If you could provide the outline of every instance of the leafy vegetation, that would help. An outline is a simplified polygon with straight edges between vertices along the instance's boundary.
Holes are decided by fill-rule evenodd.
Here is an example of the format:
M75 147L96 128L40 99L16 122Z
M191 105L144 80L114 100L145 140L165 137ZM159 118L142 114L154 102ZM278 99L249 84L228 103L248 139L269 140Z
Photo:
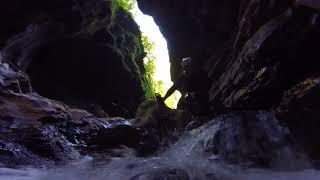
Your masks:
M145 93L146 98L151 99L155 99L155 94L159 94L164 97L168 87L165 87L165 83L161 80L155 80L156 66L157 58L154 53L155 43L150 40L147 35L142 33L141 40L135 36L131 37L134 41L137 47L131 52L131 59L134 61L139 53L144 50L146 54L144 61L145 73L140 74L140 72L138 72L141 80L143 89ZM134 17L134 15L130 11L135 7L136 0L111 0L111 22L109 25L109 30L111 26L112 28L115 19L119 10L123 10L127 13ZM170 107L173 108L179 98L179 94L175 93L164 102ZM139 71L138 65L134 62L137 69ZM143 47L140 46L142 42Z
M156 90L155 83L156 83L154 79L155 71L156 65L155 67L156 58L153 54L152 52L154 48L154 43L150 41L146 35L142 34L142 38L141 38L144 49L146 53L146 56L144 60L144 66L146 70L145 76L143 79L143 88L145 92L146 96L146 98L151 99L155 99Z
M167 91L163 81L161 80L157 80L155 79L156 65L157 58L154 54L154 50L155 44L149 40L147 36L143 34L142 35L142 43L144 47L144 49L147 55L146 56L144 60L144 66L146 70L145 79L144 77L143 83L143 87L145 91L146 97L150 99L155 99L155 94L159 94L163 97ZM168 98L165 102L168 107L173 108L174 108L176 103L180 97L179 93L176 92Z
M134 5L136 1L134 0L112 0L112 4L114 7L115 8L120 8L120 7L127 11L131 11L129 10L133 9Z
M114 21L112 20L116 17L117 13L119 10L121 8L127 12L128 14L132 14L130 12L131 9L133 9L136 1L134 0L111 0L111 20Z

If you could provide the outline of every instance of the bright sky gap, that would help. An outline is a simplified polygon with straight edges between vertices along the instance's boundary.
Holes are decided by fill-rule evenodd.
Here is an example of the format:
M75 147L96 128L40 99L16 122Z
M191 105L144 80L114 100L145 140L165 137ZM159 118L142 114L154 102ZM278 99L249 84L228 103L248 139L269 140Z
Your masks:
M139 26L142 33L144 33L155 46L153 52L156 58L156 63L155 61L156 67L154 80L162 80L165 91L166 91L170 88L173 83L171 80L170 75L170 65L168 51L167 47L167 43L165 39L161 33L158 26L156 24L151 16L146 15L142 13L138 7L137 3L135 3L134 8L130 11L132 14L134 19ZM177 104L178 101L180 97L180 93L176 91L169 99L168 97L168 101L174 101L173 105L169 105L172 107L170 108L176 108ZM164 94L160 95L164 96Z

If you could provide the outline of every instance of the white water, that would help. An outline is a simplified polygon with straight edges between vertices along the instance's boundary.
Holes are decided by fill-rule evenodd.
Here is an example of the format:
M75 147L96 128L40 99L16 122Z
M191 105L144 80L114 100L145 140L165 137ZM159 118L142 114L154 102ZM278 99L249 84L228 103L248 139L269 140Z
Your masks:
M43 168L24 168L18 169L0 168L0 180L128 180L134 176L148 172L154 172L157 170L172 168L180 170L187 173L191 180L214 180L207 175L213 175L219 180L320 180L320 171L310 168L311 166L306 158L302 158L291 152L289 146L280 156L280 161L276 161L272 168L268 169L246 168L246 165L237 166L227 164L217 156L205 153L206 146L210 145L210 141L215 140L213 136L216 132L229 123L225 120L221 119L218 121L212 121L201 127L188 133L180 138L180 140L172 145L165 151L153 157L145 158L140 158L133 156L130 152L122 158L103 159L102 156L98 160L91 157L87 156L78 161L72 162L67 165L49 169ZM271 120L270 113L265 113L261 112L257 114L258 119L257 123L261 124L263 129L270 129L267 131L273 139L281 139L282 136L281 131L285 132L288 130L277 128L276 121ZM240 131L236 132L237 128L231 126L226 129L229 130L225 134L236 135L239 139L240 135ZM235 147L232 143L232 137L225 140L229 143L228 147ZM238 123L233 126L238 128ZM154 176L160 175L159 173Z
M202 158L191 157L188 159L181 159L156 157L147 159L131 158L123 158L113 159L111 163L103 165L95 166L93 162L92 158L86 157L77 163L75 163L54 169L34 169L30 168L24 169L16 169L0 168L0 179L3 180L126 180L136 175L153 169L157 169L163 167L169 167L180 168L186 170L191 179L206 180L205 173L212 173L220 179L225 180L306 180L320 180L320 171L309 169L294 171L281 172L277 171L258 169L243 169L239 167L229 166L212 162Z
M243 168L238 166L228 165L213 158L210 158L200 155L199 151L192 151L195 153L184 151L185 147L177 149L177 145L183 144L186 142L178 142L177 144L172 146L169 150L156 157L144 158L138 158L131 155L121 158L113 158L110 162L104 161L96 162L92 157L86 156L79 161L73 162L68 165L50 169L24 168L20 169L0 168L0 180L128 180L132 177L145 172L162 168L175 168L185 170L188 174L191 180L210 180L204 175L208 174L212 174L220 180L304 180L320 180L320 171L312 169L300 169L292 171L282 171L265 169Z

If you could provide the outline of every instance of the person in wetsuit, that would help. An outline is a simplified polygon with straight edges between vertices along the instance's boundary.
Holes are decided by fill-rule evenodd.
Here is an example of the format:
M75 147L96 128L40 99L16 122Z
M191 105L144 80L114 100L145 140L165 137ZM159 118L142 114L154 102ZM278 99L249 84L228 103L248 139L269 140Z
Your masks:
M202 70L200 66L194 62L192 58L188 57L183 58L181 63L182 71L178 77L162 99L164 101L170 96L172 95L175 90L179 90L182 95L181 99L180 99L178 104L178 108L187 110L196 114L202 114L208 112L208 91L210 87L210 81L206 72Z

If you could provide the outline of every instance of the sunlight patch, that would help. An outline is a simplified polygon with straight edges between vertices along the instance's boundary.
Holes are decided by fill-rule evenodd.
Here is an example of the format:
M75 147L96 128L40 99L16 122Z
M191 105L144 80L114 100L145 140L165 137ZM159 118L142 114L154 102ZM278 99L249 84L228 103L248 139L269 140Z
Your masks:
M161 33L158 27L151 16L145 15L139 10L137 3L135 3L133 8L129 11L132 13L134 19L139 26L141 31L143 35L147 37L150 42L154 45L151 50L144 60L146 64L150 59L150 57L154 57L155 63L154 61L155 70L153 80L155 81L156 85L155 91L163 96L164 96L168 89L172 86L173 82L171 81L170 74L170 65L168 52L166 40ZM176 92L168 98L165 102L170 108L176 108L179 99L181 95L178 91L174 91Z

